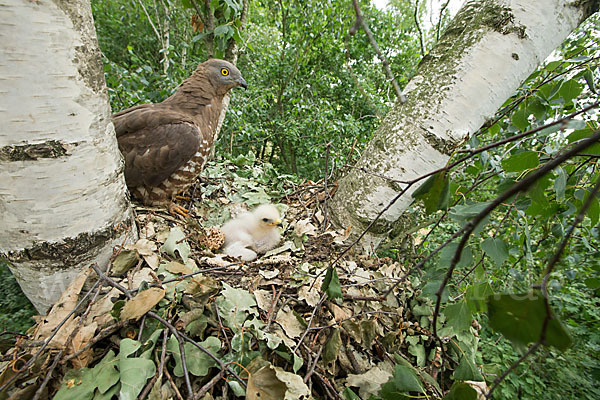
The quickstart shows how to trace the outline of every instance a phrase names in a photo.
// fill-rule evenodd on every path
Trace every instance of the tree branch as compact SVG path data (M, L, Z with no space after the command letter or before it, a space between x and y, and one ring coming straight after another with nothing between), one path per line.
M405 103L407 100L400 88L392 72L391 71L389 63L387 59L383 54L376 41L369 27L365 21L362 14L357 0L352 0L356 16L356 23L350 30L350 34L353 35L359 26L364 30L372 46L376 52L383 65L385 73L391 81L398 99L401 103Z

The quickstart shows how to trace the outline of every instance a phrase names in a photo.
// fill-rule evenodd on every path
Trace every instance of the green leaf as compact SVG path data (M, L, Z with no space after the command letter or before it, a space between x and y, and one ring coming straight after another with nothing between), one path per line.
M488 237L481 244L481 246L487 256L490 257L496 266L502 266L508 257L508 250L506 245L504 241L498 238Z
M254 295L243 289L234 288L223 282L223 289L220 296L216 300L221 318L225 321L225 325L231 328L238 330L241 328L245 320L251 315L258 315L256 299L255 299Z
M557 201L563 201L565 197L565 193L567 181L568 176L565 171L562 167L557 167L556 172L557 176L554 183L554 190L556 194Z
M583 76L591 92L595 94L598 94L595 87L595 84L592 71L588 69L589 70L586 70Z
M527 293L515 294L496 295L488 297L488 313L490 326L513 342L524 345L538 341L541 336L543 324L547 314L544 299L539 290ZM551 315L546 331L546 345L555 347L563 352L572 344L572 340L560 321Z
M422 287L421 292L421 296L433 299L436 299L436 294L442 283L441 279L437 280L430 280ZM448 302L449 294L448 286L446 286L442 293L441 299L442 303ZM431 315L432 313L426 314Z
M232 35L233 33L233 28L228 24L222 24L224 25L217 26L213 31L215 36L227 36L231 30Z
M584 280L584 284L590 289L594 290L600 288L600 279L596 278L589 278Z
M185 264L188 259L189 255L191 251L190 245L185 241L185 235L180 227L176 226L176 227L171 228L169 235L163 246L161 247L161 251L166 253L173 257L177 257L177 252L179 255Z
M454 382L449 393L442 400L477 400L477 391L467 384L460 382Z
M355 393L350 388L346 387L344 391L341 394L344 400L361 400L359 396Z
M565 103L569 103L581 93L583 88L581 84L578 83L574 78L563 83L559 91L559 96L563 99Z
M519 172L537 167L539 164L539 160L537 152L533 151L526 151L517 153L506 159L501 162L503 169L507 172Z
M439 268L448 268L451 264L453 258L458 247L458 243L454 242L449 244L444 248L440 252ZM463 267L471 265L473 261L473 255L471 250L468 245L463 248L460 259L456 267Z
M75 370L69 369L63 378L63 384L54 397L54 400L92 400L96 386L93 377L93 373L91 369L85 368Z
M453 377L455 380L466 381L464 380L480 381L484 380L482 375L474 363L470 358L463 354L459 365L454 372Z
M591 204L587 210L586 215L590 218L592 226L594 226L598 223L600 215L600 205L597 198L595 197L591 200ZM590 194L591 193L587 192L584 201L585 203L588 199Z
M120 341L119 366L121 386L119 394L119 400L136 400L138 395L143 389L147 380L153 376L156 370L156 367L153 361L141 358L129 357L130 355L135 353L141 346L141 342L126 338Z
M483 312L487 311L487 302L486 304L487 297L494 293L489 283L487 281L468 286L465 296L465 298L470 309L474 313L479 312Z
M337 360L340 349L342 345L341 335L339 329L334 329L331 336L328 341L327 341L323 350L322 360L326 368L331 372L335 370L335 361Z
M393 375L388 382L383 385L379 394L383 400L399 400L408 399L409 397L402 395L411 392L425 393L422 384L413 367L404 365L396 365Z
M396 365L394 370L393 379L394 385L397 390L401 392L416 392L423 393L425 392L422 385L420 380L417 376L413 368L402 365Z
M512 123L515 127L521 131L526 131L529 126L529 123L528 118L529 114L525 106L522 106L513 114L512 119Z
M110 350L98 365L94 366L94 379L100 393L106 393L108 390L119 382L120 375L117 369L118 358L115 354L113 350Z
M338 275L335 267L329 267L326 274L321 287L321 290L325 292L330 300L337 298L342 298L342 293Z
M443 171L429 177L412 195L413 198L418 199L422 199L426 208L426 213L429 214L436 212L438 210L446 209L448 206L450 198L450 181L447 174Z
M191 343L185 342L184 347L187 368L190 374L201 377L208 375L210 368L217 366L217 362L204 352L199 349ZM183 367L178 339L172 334L167 341L167 351L173 353L176 365L173 371L176 376L181 377L184 375ZM216 336L210 336L205 341L197 343L216 356L221 347L221 342Z
M469 330L472 322L472 318L471 311L468 306L466 301L463 300L457 303L448 305L445 308L443 312L447 318L447 325L452 327L455 333Z
M449 214L451 218L457 221L462 222L475 216L479 214L491 204L491 202L479 202L481 203L476 203L459 205L455 206L450 209Z

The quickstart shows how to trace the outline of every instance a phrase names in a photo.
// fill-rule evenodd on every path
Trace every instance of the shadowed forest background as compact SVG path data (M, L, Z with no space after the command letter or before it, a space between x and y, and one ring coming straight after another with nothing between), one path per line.
M237 64L249 85L247 91L235 90L218 139L213 171L240 173L239 184L249 186L247 201L278 201L288 194L280 183L287 180L299 184L324 179L326 172L331 183L348 170L396 100L394 89L382 68L382 64L363 31L348 34L357 19L350 1L276 0L251 0L244 26L239 25L242 1L216 2L212 55L223 58L232 38L240 49ZM514 199L486 221L487 225L476 232L477 241L464 252L460 265L464 279L456 279L444 297L466 309L447 307L447 324L470 330L471 312L481 320L475 362L490 382L520 357L524 349L489 328L484 304L472 300L490 293L525 292L536 284L574 217L590 196L594 198L549 283L553 309L565 326L574 344L565 353L550 347L541 350L519 366L495 392L497 399L561 398L600 399L600 299L600 262L599 233L600 205L594 187L599 178L598 163L600 149L597 143L577 159L573 158L548 175L525 196ZM91 0L113 113L137 104L163 101L208 55L205 26L195 16L195 6L192 0ZM560 126L548 128L516 145L497 146L453 168L444 198L434 197L426 188L418 192L409 213L415 229L382 245L377 255L409 264L418 260L449 238L453 231L490 200L531 171L564 150L565 146L598 131L597 115L590 111ZM597 14L588 20L530 77L487 125L470 137L464 148L477 148L560 119L598 101L600 44L600 23ZM437 16L415 1L394 0L383 10L361 0L362 11L401 88L406 85L450 19L447 9ZM28 309L8 271L3 267L2 329L21 332L31 325L32 309ZM423 274L412 277L412 286L421 290L423 297L433 299L455 248L450 245L425 265ZM269 191L252 191L247 178L269 186ZM260 167L260 177L247 172ZM415 360L423 356L415 349Z

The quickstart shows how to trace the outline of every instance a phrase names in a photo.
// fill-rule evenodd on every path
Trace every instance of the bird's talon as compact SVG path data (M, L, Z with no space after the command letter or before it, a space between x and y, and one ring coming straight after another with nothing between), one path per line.
M169 209L169 213L173 215L178 215L182 216L186 218L190 217L189 210L185 208L174 203L171 203L168 208Z

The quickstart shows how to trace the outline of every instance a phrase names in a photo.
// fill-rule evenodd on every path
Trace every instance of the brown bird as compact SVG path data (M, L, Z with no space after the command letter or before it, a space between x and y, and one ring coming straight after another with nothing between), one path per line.
M257 254L262 254L274 248L279 244L281 237L278 228L282 226L282 222L279 212L276 207L270 204L263 204L258 207L251 213L247 212L242 214L236 218L229 221L222 226L221 230L225 236L225 240L223 250L225 254L235 257L238 257L245 261L251 261L257 258Z
M201 172L211 152L224 97L229 90L238 86L246 88L247 85L240 72L232 63L218 59L211 59L199 65L192 75L183 82L172 95L160 103L139 105L117 113L113 117L119 148L125 159L125 175L126 183L133 196L148 205L162 205L171 204L175 196L189 187ZM174 206L171 211L187 211L180 207Z

